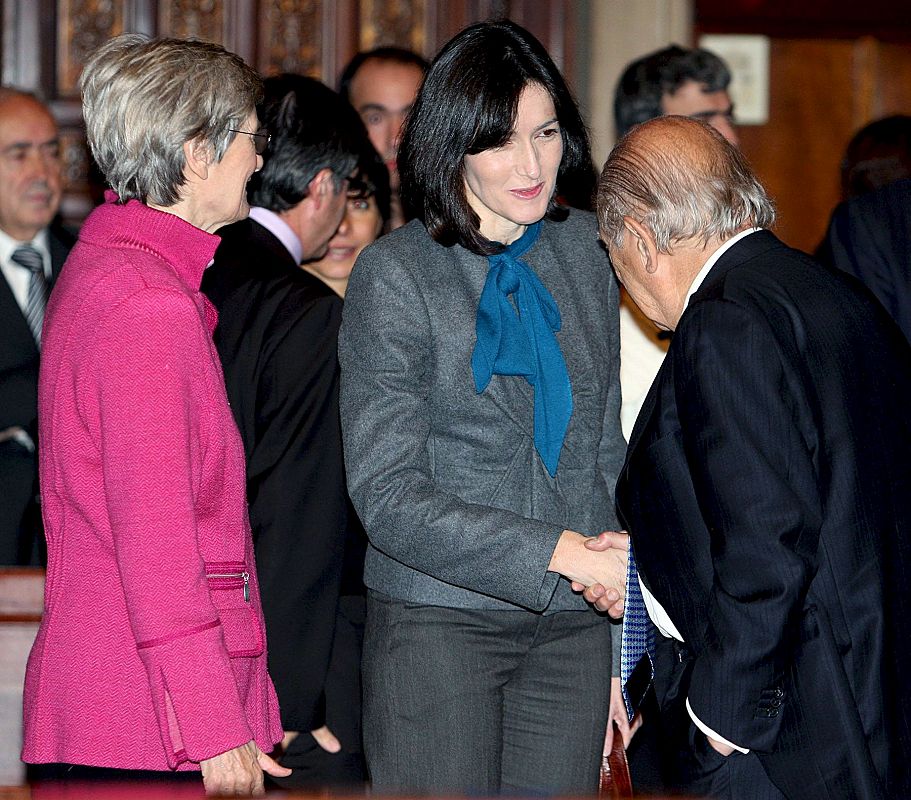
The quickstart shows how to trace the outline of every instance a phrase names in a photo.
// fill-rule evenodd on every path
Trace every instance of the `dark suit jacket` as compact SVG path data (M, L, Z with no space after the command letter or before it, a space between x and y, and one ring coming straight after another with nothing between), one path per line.
M37 443L37 390L39 367L39 352L27 322L6 280L0 276L0 431L15 425L26 429ZM0 564L27 564L32 559L34 541L41 538L40 511L36 502L37 490L37 458L16 442L0 443L0 534ZM75 240L73 235L58 225L52 225L47 233L52 265L52 283L58 274Z
M712 269L681 318L666 359L637 421L616 493L621 522L630 530L642 579L675 622L692 654L687 695L697 716L724 737L757 753L773 782L793 799L906 797L911 793L911 478L910 449L911 350L893 322L860 283L784 246L769 232L758 232L735 244ZM671 685L658 683L659 700L667 701Z
M220 312L215 340L224 367L227 393L245 445L249 504L268 640L269 671L278 692L284 730L309 731L324 724L324 688L332 645L347 538L354 549L366 547L355 515L350 511L344 476L338 406L339 369L336 351L343 302L324 283L299 268L282 244L265 228L249 218L218 231L222 239L213 266L207 270L201 287ZM355 575L347 574L347 589L359 586L363 559L349 556ZM345 731L335 731L344 744Z
M821 260L856 276L870 288L900 326L908 339L911 340L911 179L896 182L873 192L853 198L838 206L833 213L826 236L818 252Z

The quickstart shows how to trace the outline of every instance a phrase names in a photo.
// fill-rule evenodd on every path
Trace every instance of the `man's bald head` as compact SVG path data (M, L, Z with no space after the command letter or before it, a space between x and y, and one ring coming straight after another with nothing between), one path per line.
M774 222L774 209L765 191L740 152L709 125L686 117L666 116L646 122L636 127L617 144L603 168L598 185L597 206L602 239L621 244L624 217L630 217L642 223L653 233L659 250L668 253L675 242L725 240L749 226L768 227Z

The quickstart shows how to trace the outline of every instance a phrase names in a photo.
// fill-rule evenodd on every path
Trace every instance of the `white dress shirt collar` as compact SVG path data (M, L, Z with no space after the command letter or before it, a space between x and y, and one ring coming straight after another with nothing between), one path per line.
M720 247L715 250L703 266L693 281L686 296L683 308L686 309L689 303L691 298L701 286L713 266L716 264L723 254L739 241L749 235L762 229L755 227L751 227L741 232L724 242Z
M293 230L279 215L272 211L261 207L254 207L250 209L249 217L273 233L272 234L282 243L294 260L295 264L300 264L303 256L303 246L298 236Z

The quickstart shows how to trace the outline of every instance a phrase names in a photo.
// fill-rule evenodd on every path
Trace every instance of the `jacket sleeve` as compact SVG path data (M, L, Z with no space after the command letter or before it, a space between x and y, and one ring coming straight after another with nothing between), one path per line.
M420 283L401 255L373 245L359 256L346 296L339 350L341 365L341 413L349 491L373 546L393 559L444 582L540 611L548 604L560 577L547 569L562 528L493 507L467 502L435 484L429 451L433 425L446 426L446 413L465 415L465 409L431 409L435 364L433 327Z
M323 297L294 310L295 322L268 344L269 354L257 374L254 443L248 450L248 491L259 579L269 646L269 671L278 692L284 730L309 731L325 724L324 689L335 628L348 511L338 409L338 380L337 339L341 316L341 300Z
M220 621L209 595L197 531L197 497L211 423L206 423L207 405L217 398L201 374L200 364L211 357L201 316L189 298L177 292L147 289L136 293L112 310L97 336L93 400L97 404L98 436L114 552L127 611L139 655L147 671L161 734L170 765L209 758L252 739L224 642Z
M806 595L817 567L817 552L822 516L819 492L809 444L798 421L809 413L810 402L802 396L800 376L785 364L783 348L760 313L723 300L695 303L675 335L674 352L675 389L683 447L695 493L710 536L714 580L708 610L708 646L695 660L688 697L692 712L708 727L743 748L767 752L776 739L782 716L791 713L781 685L796 643Z

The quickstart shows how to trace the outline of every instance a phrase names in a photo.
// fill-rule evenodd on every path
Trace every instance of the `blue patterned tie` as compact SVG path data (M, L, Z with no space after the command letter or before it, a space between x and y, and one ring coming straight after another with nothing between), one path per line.
M40 350L42 329L49 288L45 275L43 257L39 251L29 245L22 245L17 248L10 257L12 261L31 273L27 292L26 305L23 312L37 345Z
M649 685L654 676L654 627L648 615L641 591L631 539L630 538L628 553L628 566L626 580L621 645L621 679L622 693L629 719L633 719L636 710L635 703L641 702L641 696L631 700L627 690L627 684L637 665L644 656L648 657L650 670Z

